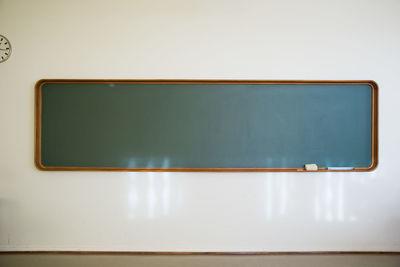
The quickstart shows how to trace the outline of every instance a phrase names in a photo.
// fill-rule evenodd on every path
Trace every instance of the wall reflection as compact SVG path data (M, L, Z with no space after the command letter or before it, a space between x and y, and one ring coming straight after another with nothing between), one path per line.
M260 180L256 182L247 179L227 179L223 184L221 179L216 181L218 187L226 186L226 182L237 183L224 189L225 198L220 198L220 192L211 191L211 196L216 196L214 201L222 205L225 199L241 191L238 187L250 189L257 201L254 207L259 210L255 212L261 215L266 220L270 221L288 219L331 223L340 222L356 222L362 211L354 198L355 191L349 188L362 188L369 178L373 179L375 175L344 172L330 173L299 173L294 175L290 173L268 173L259 175ZM184 183L173 183L181 174L166 172L133 172L129 174L126 197L128 205L128 218L133 219L155 219L169 216L178 209L192 209L187 204L194 200L193 191L187 200L184 195L195 188ZM206 179L193 180L196 184L204 186L204 181L215 181ZM237 175L235 174L217 174L222 176ZM361 199L364 194L358 190ZM165 165L168 166L168 160L164 159ZM252 203L242 203L244 207ZM257 183L262 182L262 187ZM254 186L254 188L247 187Z
M359 205L354 205L354 192L346 189L346 185L353 184L351 188L354 188L354 182L361 188L370 179L374 179L375 175L371 173L341 172L328 172L326 173L303 173L295 175L289 173L265 174L264 179L264 188L262 191L264 203L264 216L266 220L275 220L280 217L302 217L306 220L309 220L332 223L337 222L354 222L358 220Z
M154 217L157 201L157 195L155 191L156 191L154 180L154 173L152 172L148 172L147 174L147 178L146 180L148 181L147 188L147 203L148 207L147 209L148 215L147 217L151 219L152 218Z
M278 185L280 189L279 200L280 205L279 206L279 215L283 216L287 214L287 210L288 192L289 190L286 176L283 176L279 181Z
M177 202L181 198L183 198L182 190L177 189L178 192L173 195L171 193L171 180L169 172L134 172L129 173L127 199L128 197L128 210L129 208L128 216L130 219L134 219L138 217L152 219L169 215L171 210L171 204L174 200L173 197L177 198ZM169 159L163 159L163 167L169 167ZM134 165L135 161L131 159L130 164ZM151 167L153 163L149 163L147 167Z
M138 200L137 191L135 186L131 186L129 187L128 196L128 203L129 207L128 218L132 219L135 218L136 214L136 209Z
M313 195L314 193L314 218L318 221L323 220L329 222L345 222L354 221L357 217L353 214L351 214L351 210L345 210L345 186L344 179L350 176L355 174L351 173L346 173L338 172L336 173L326 173L322 179L318 179L315 185Z
M272 219L272 217L277 216L286 216L288 213L288 207L289 201L292 201L292 197L289 195L293 184L286 173L282 173L280 174L274 174L274 177L267 177L264 181L264 185L265 191L264 189L265 203L265 218L268 220Z
M170 196L171 198L170 191L170 180L169 173L164 172L162 175L163 188L162 192L162 202L163 210L162 214L166 217L169 213L170 207Z

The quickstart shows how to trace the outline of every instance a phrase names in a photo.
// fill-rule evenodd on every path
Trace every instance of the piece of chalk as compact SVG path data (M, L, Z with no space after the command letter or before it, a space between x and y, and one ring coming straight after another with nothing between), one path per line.
M317 164L305 164L305 170L310 171L317 171L318 169L318 168Z
M328 167L328 170L354 170L354 167Z

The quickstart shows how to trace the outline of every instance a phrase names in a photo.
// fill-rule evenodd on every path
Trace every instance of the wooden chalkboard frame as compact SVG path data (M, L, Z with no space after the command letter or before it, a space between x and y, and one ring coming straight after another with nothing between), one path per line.
M91 84L102 84L106 83L125 84L223 84L300 84L305 85L309 84L330 85L337 85L341 84L350 85L369 85L372 89L372 105L371 109L372 127L371 144L372 154L371 165L367 167L359 167L349 170L329 170L326 168L320 168L316 171L310 171L313 172L352 172L371 171L377 168L378 162L378 86L376 82L371 80L172 80L158 79L154 80L146 79L137 80L97 79L42 79L37 82L35 86L35 165L39 170L48 171L127 171L176 172L310 172L302 168L132 168L110 167L48 167L43 165L41 161L41 146L42 90L42 86L47 83L74 84L86 83Z

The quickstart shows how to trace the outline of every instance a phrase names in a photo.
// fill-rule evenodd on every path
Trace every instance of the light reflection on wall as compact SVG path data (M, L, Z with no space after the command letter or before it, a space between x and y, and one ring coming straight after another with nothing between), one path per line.
M154 219L163 216L169 216L171 209L171 185L170 172L131 172L129 175L128 190L127 194L128 204L128 218L133 219L140 217L151 219ZM183 198L182 189L181 191L178 186L178 194L176 194L178 199ZM163 161L163 167L169 167L169 161L166 157ZM133 158L130 162L130 166L135 166L135 161ZM153 163L149 163L147 167L151 167Z
M266 177L265 182L265 187L266 205L266 218L268 221L271 217L273 213L273 207L272 202L273 198L272 194L273 192L272 188L273 186L273 182L272 178Z
M136 187L135 186L131 186L129 187L128 196L128 201L129 209L128 218L131 219L135 218L136 212L137 203L138 199Z
M157 201L157 195L155 191L156 191L154 180L155 179L154 174L153 172L148 172L147 175L147 204L148 208L147 209L148 215L147 217L151 219L152 218L154 217L156 210L155 212Z
M286 216L288 212L288 207L289 201L294 200L289 197L292 183L288 183L287 173L282 173L278 174L276 173L271 176L267 175L265 178L264 183L265 188L264 192L265 198L265 219L268 220L272 219L272 217L277 216Z
M340 173L337 178L338 183L337 202L337 220L340 221L344 221L345 217L344 216L344 180L343 182L344 177L343 173Z
M263 188L259 192L264 203L262 207L265 220L273 221L279 217L283 219L299 215L305 220L330 223L339 222L354 222L358 220L360 215L357 206L345 202L353 198L347 194L353 193L346 190L346 185L355 184L361 186L369 179L375 179L376 175L372 173L330 172L326 173L299 173L295 175L291 173L267 173L262 176ZM127 198L129 207L128 216L131 219L143 218L154 219L169 215L173 212L183 207L185 191L182 183L171 184L176 173L164 172L130 172ZM169 167L168 159L163 159L163 167Z
M313 202L314 200L314 217L316 221L339 222L351 222L356 221L356 217L353 213L352 215L350 210L345 210L345 185L344 178L349 179L349 176L354 176L354 173L342 172L337 172L333 173L327 172L329 173L325 173L323 179L318 179L315 185L313 194L314 196Z
M331 223L338 222L356 222L358 219L356 205L352 205L345 202L353 198L347 195L353 192L346 192L346 186L350 183L355 183L361 187L368 179L373 179L377 175L373 173L339 172L329 172L325 173L300 173L294 176L289 173L283 173L265 174L263 193L265 220L274 220L278 217L292 216L301 209L303 213L299 214L306 220L325 222ZM311 183L313 187L307 187Z
M170 180L169 173L165 172L163 172L162 175L163 186L162 195L162 200L163 210L162 214L165 216L167 216L169 215L170 207Z
M286 215L287 211L288 193L289 187L288 189L287 177L283 176L284 177L280 177L279 182L280 192L279 201L280 205L279 210L279 215L283 216Z
M333 199L332 187L331 182L332 178L328 172L328 175L324 177L323 193L322 196L323 199L316 201L320 201L323 203L323 207L324 215L325 220L331 222L333 219L333 203L332 205Z
M322 210L321 209L321 205L320 201L322 192L318 189L321 188L322 181L321 179L317 179L314 184L313 206L314 208L314 217L316 221L320 221L321 217Z

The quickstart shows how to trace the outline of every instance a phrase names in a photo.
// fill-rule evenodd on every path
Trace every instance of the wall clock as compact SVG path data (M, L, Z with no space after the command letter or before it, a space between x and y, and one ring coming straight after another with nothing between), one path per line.
M10 57L11 53L11 45L8 39L5 37L1 35L0 36L0 63L1 63L5 61Z

